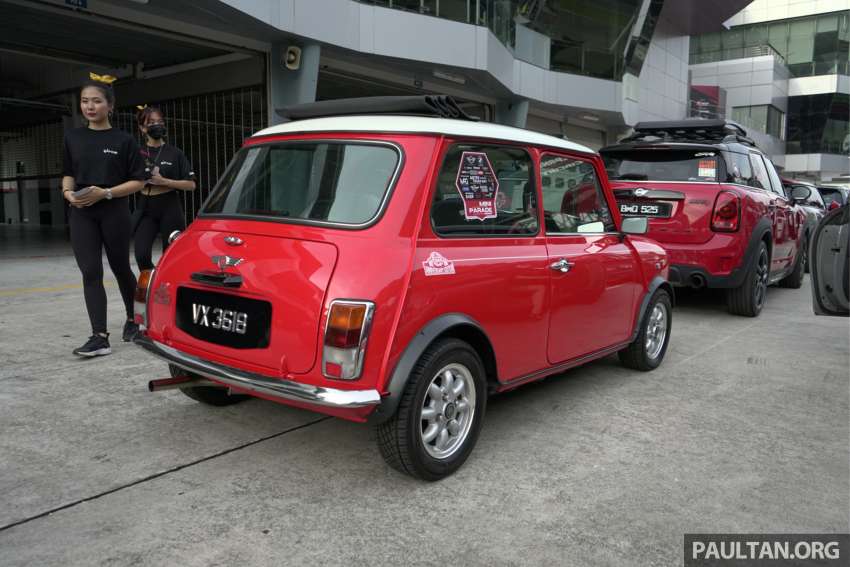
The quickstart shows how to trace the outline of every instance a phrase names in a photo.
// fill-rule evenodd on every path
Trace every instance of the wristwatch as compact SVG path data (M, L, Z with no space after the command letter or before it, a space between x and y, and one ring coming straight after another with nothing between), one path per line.
M107 200L111 200L113 197L111 188L107 188L105 189L106 193L106 198Z

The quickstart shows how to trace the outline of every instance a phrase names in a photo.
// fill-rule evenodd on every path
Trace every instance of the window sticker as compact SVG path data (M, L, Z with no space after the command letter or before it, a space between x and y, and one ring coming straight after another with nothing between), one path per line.
M456 186L464 203L464 216L466 220L483 220L497 217L496 201L499 185L495 173L486 153L478 152L464 151L461 156L456 182Z
M423 265L425 276L450 275L455 274L455 270L453 262L449 260L439 253L440 252L432 251L427 260L423 262Z
M701 159L698 163L698 177L705 178L716 179L716 159Z

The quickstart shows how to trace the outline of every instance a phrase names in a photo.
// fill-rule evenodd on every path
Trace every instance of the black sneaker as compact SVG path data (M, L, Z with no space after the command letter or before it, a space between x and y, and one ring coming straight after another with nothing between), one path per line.
M132 321L127 320L125 323L123 328L122 339L125 342L131 342L135 338L139 331L139 325Z
M76 349L74 349L73 354L84 357L92 357L111 354L111 350L108 338L100 335L92 335L84 345Z

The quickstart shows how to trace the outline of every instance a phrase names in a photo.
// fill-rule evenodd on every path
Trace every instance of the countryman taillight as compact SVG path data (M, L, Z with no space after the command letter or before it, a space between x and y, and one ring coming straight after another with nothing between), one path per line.
M735 193L728 191L721 191L716 198L712 215L711 226L712 230L722 232L732 232L738 230L741 212L740 208L740 198Z
M147 318L146 314L150 285L153 279L154 270L142 270L137 281L137 286L134 295L134 320L137 324L147 326Z
M374 308L374 303L366 301L348 300L335 300L330 305L324 339L322 368L324 376L329 378L350 380L359 378L362 371L363 361Z

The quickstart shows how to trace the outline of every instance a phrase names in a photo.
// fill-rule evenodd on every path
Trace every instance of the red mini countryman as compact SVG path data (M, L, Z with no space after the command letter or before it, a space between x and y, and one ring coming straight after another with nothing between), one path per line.
M662 362L670 337L672 290L667 281L668 261L664 249L645 237L646 218L620 218L599 154L571 142L529 131L462 119L465 115L446 96L397 99L333 101L290 108L291 122L264 130L248 139L188 230L175 237L154 272L142 274L137 295L137 320L145 326L136 343L170 364L172 377L150 382L151 390L178 388L197 401L220 406L253 396L350 420L377 424L380 451L390 466L421 479L438 480L459 468L471 453L482 425L488 396L615 353L627 367L650 371Z
M601 150L622 216L650 216L648 235L663 245L670 255L670 280L674 285L725 289L729 311L734 314L754 317L761 313L769 284L798 289L802 284L807 238L804 210L798 205L810 195L805 187L786 192L773 164L755 145L741 126L731 121L690 119L682 121L637 123L634 135Z

